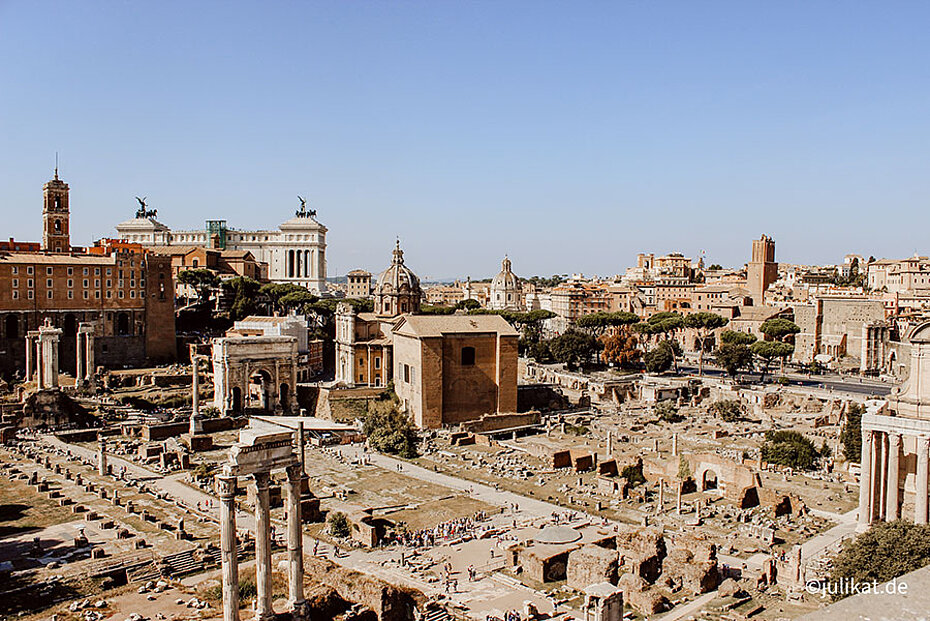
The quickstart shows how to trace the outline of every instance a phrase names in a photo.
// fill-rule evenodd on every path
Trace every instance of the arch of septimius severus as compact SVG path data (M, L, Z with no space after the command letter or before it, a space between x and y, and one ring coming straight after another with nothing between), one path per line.
M872 522L883 520L911 519L918 524L928 524L928 482L930 478L930 321L913 328L908 338L910 345L910 363L907 377L901 386L894 389L887 400L873 400L866 403L866 412L862 418L862 442L858 529L865 530Z

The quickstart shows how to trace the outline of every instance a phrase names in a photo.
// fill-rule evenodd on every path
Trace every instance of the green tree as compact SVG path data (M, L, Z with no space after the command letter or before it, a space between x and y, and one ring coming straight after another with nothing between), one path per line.
M801 331L800 327L792 321L782 318L776 318L767 320L760 326L759 331L767 337L779 341L783 341L786 337L795 335Z
M335 511L328 514L327 521L328 531L331 536L339 538L343 538L348 537L351 533L349 521L345 513Z
M301 309L306 305L315 303L319 298L306 289L301 288L301 290L292 291L281 297L278 302L282 310L287 311Z
M707 268L710 272L711 271L723 270L723 266L719 264L715 263L716 264L712 264Z
M178 275L176 279L179 284L189 286L195 290L199 304L208 304L211 291L219 285L219 278L213 271L203 268L196 268L182 271Z
M391 409L385 412L369 412L363 423L363 430L371 447L383 453L395 454L407 459L415 458L418 454L419 434L408 416L396 409Z
M247 277L234 277L223 282L224 295L231 299L229 315L231 320L236 321L253 314L257 311L257 299L261 285L258 281L252 279Z
M846 460L855 463L859 463L861 458L861 446L862 442L861 429L861 423L862 415L865 410L865 406L855 403L850 403L846 411L844 424L840 436L840 441L843 446L843 452Z
M790 430L767 431L761 452L764 461L785 466L800 470L809 470L815 467L820 459L820 455L812 441L799 432Z
M455 307L437 305L421 304L421 306L418 314L425 315L450 315L454 313L456 309Z
M635 324L639 321L639 317L632 313L620 311L622 312L600 312L582 316L575 321L577 327L597 337L602 335L611 328L619 328Z
M646 369L650 373L661 373L669 370L672 366L674 358L674 351L669 341L662 341L655 347L647 352L643 357Z
M454 310L473 310L477 309L481 307L480 302L474 299L465 299L458 302L454 305Z
M580 364L590 361L595 353L600 349L601 343L591 335L577 330L570 330L549 341L549 349L554 359L572 368Z
M721 343L725 344L740 345L752 345L757 339L754 335L737 331L727 330L721 333Z
M681 314L674 312L661 312L650 316L647 321L658 333L663 335L665 341L674 342L676 333L684 327L684 320ZM677 373L677 355L681 348L671 348L672 359L672 363Z
M703 376L704 352L711 346L710 337L714 330L724 327L730 320L718 314L707 312L699 312L688 315L684 319L684 326L696 330L698 334L697 341L699 356L699 375Z
M833 566L830 579L834 584L865 583L876 582L880 584L926 566L930 563L930 525L922 524L913 524L902 521L878 522L853 540L845 542L842 550L833 561ZM840 592L832 596L834 600L842 599L848 594ZM842 589L830 589L838 591Z
M726 422L734 422L741 419L745 412L743 405L738 399L731 400L721 400L713 402L709 407L709 412Z
M752 361L752 353L749 347L745 344L723 342L714 352L715 362L721 367L725 369L728 375L732 378L736 378L740 370L749 367Z
M751 345L751 352L762 361L762 373L759 381L764 382L765 376L772 361L776 359L785 359L793 354L795 348L792 344L775 341L757 341Z
M646 478L643 471L643 464L641 459L638 459L636 463L627 465L622 468L620 472L620 477L625 478L631 487L635 487L646 482Z
M307 292L306 288L290 283L269 283L262 286L259 292L268 299L272 312L282 312L284 308L281 303L282 299L291 293L300 292Z

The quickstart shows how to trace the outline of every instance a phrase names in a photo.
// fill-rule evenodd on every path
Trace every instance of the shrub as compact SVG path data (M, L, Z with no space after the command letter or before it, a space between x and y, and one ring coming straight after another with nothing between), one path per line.
M917 525L901 521L887 523L879 522L872 525L870 529L853 540L847 541L839 555L834 559L831 582L844 583L885 582L930 564L930 525ZM834 600L842 599L847 593L837 593L832 595Z
M843 448L843 452L846 460L851 462L858 463L861 457L861 419L865 409L863 405L852 403L847 408L845 423L841 432L840 438Z
M679 413L678 409L672 401L662 401L655 406L655 412L661 421L671 423L681 422L684 418Z
M350 526L347 516L341 512L333 512L327 517L328 533L334 537L341 538L348 537L350 534Z
M739 420L744 416L744 408L739 400L721 400L711 404L709 408L709 412L727 422L731 422Z
M417 431L409 417L393 408L387 411L370 411L364 419L363 430L368 438L369 445L376 450L385 453L398 455L408 459L416 457L419 438Z
M812 441L797 431L781 430L777 431L769 431L762 447L762 459L768 462L785 466L800 470L809 470L816 466L820 456Z
M643 466L642 461L637 461L637 463L629 465L623 467L620 473L620 476L626 479L632 487L645 483L646 479L643 473Z

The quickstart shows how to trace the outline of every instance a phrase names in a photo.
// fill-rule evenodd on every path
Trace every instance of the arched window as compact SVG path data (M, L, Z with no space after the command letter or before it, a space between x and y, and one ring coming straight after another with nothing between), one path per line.
M54 222L54 228L56 233L61 233L61 220L57 219Z
M461 351L461 362L462 366L473 366L475 363L475 359L476 353L474 347L463 347Z
M130 327L130 322L129 315L124 312L120 312L117 317L117 334L121 336L129 335L131 334Z

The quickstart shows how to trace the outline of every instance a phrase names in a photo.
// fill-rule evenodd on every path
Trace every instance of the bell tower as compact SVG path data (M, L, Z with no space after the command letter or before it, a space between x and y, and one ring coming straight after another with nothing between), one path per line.
M43 225L42 250L48 252L62 252L67 253L71 251L69 223L70 214L69 207L69 186L59 179L56 165L54 178L43 186Z

